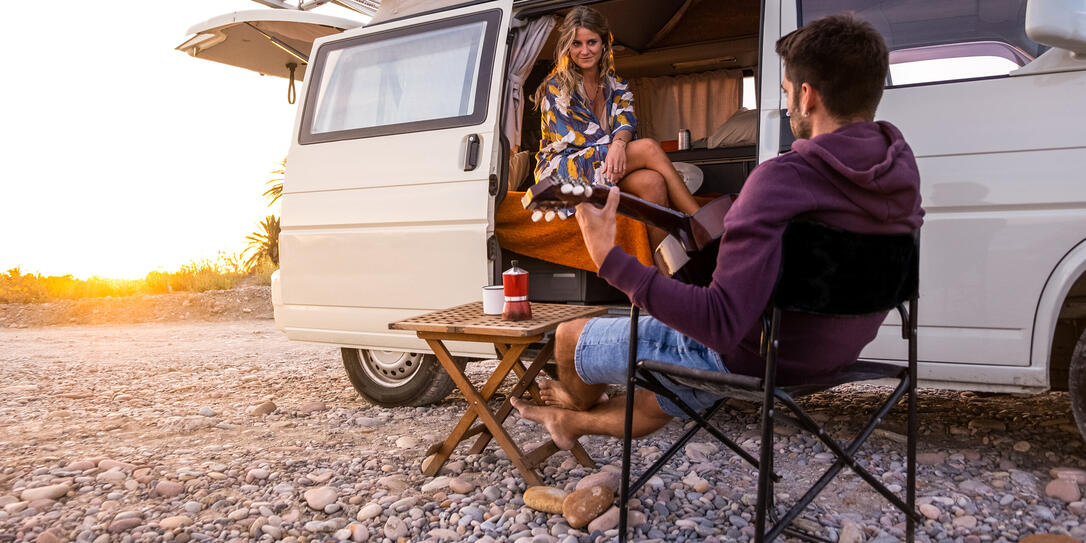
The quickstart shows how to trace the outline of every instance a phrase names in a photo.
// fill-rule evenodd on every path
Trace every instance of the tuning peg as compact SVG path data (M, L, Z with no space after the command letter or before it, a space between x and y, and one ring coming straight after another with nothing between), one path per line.
M531 218L532 222L538 222L542 219L544 215L543 211L537 209L532 213Z
M584 195L586 198L591 196L593 192L593 190L591 186L590 185L585 187L584 188Z
M582 185L578 184L571 189L573 195L579 196L583 194L585 191L585 187Z
M560 192L563 194L570 194L571 192L576 193L576 188L572 185L568 183L564 183L560 188Z
M556 215L556 212L552 210L549 210L545 213L544 218L546 222L550 222L553 221Z
M572 210L564 208L557 211L557 215L561 220L565 220L569 218L572 214Z

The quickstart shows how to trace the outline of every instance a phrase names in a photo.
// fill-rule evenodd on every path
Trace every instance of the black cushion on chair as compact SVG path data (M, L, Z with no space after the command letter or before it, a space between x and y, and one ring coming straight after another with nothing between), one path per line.
M781 272L775 291L775 305L783 310L836 315L864 315L890 310L916 293L918 285L918 237L911 233L895 235L853 233L815 222L794 221L787 228L783 237Z

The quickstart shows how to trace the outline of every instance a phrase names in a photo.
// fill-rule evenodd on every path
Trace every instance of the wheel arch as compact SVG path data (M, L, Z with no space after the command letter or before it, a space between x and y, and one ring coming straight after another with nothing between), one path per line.
M1071 356L1080 335L1086 327L1086 240L1082 240L1066 253L1050 274L1040 296L1035 316L1031 347L1031 365L1045 367L1049 388L1061 390L1066 389Z

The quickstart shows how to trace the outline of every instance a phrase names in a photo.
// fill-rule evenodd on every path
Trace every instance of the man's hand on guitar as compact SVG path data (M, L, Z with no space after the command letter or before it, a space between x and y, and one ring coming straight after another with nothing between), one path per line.
M618 186L611 186L605 206L601 209L590 203L577 204L575 216L581 230L589 255L598 268L602 263L615 244L616 232L616 212L620 199Z

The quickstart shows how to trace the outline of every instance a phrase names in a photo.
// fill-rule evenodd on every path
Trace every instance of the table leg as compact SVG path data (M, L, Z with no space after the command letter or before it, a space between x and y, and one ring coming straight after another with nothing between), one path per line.
M518 397L527 389L537 405L544 405L535 378L550 359L553 354L554 342L553 338L546 342L540 352L533 360L529 367L525 368L518 358L513 367L519 378L517 383L506 399L495 414L496 420L502 425L511 412L512 406L510 399ZM534 467L559 450L550 440L547 444L529 453L528 458L530 465ZM596 464L578 441L570 451L581 466L594 468ZM469 451L470 454L478 454L482 452L490 441L490 435L484 432ZM505 354L508 347L498 345L499 351Z
M465 396L469 404L469 411L480 419L507 454L510 460L522 475L529 486L542 485L539 475L525 462L523 453L487 408L486 401L472 385L465 375L453 361L451 355L440 340L426 339L430 348ZM434 475L448 458L455 446L469 427L473 419L465 416L457 426L446 440L444 445L438 453L438 457L427 466L426 475ZM499 379L500 372L496 370L487 384L497 378L499 384L514 363L519 360L520 349L513 348L508 351L500 366L507 366Z

